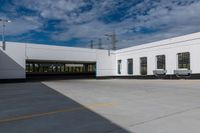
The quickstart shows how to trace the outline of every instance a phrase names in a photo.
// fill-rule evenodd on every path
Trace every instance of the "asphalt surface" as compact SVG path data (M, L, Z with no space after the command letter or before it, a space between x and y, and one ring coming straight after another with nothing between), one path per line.
M57 81L43 82L48 86L79 103L90 109L100 115L118 125L127 131L133 133L200 133L200 80L119 80L115 80L75 80ZM89 105L95 103L112 103L112 106L108 107L95 108L91 108Z
M61 94L40 82L33 83L26 83L4 84L0 84L0 133L113 133L129 133L127 131L111 121L89 109L90 108L94 109L97 108L109 108L114 105L111 104L113 103L93 102L84 106L68 97Z
M62 80L58 81L51 81L26 83L0 84L0 133L130 133L200 133L200 80Z

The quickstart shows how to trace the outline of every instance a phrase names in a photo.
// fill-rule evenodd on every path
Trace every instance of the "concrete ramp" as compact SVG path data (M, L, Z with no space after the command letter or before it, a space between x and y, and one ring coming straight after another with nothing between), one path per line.
M17 44L13 44L7 43L5 51L1 49L0 50L0 79L24 79L25 77L25 49L24 45L21 45L17 46Z

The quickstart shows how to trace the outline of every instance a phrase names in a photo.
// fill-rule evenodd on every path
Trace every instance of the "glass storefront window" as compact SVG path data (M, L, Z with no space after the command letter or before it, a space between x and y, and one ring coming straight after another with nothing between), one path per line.
M74 63L57 63L35 62L27 61L26 64L26 72L29 73L88 73L88 72L92 73L96 72L96 64L94 63L82 63L78 64Z

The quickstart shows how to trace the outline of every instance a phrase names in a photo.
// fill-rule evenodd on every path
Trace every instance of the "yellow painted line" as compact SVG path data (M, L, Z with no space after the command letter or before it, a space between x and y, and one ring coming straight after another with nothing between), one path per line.
M90 108L94 109L97 108L111 107L115 105L114 103L97 103L95 104L91 104L83 106L71 108L65 108L53 111L41 113L37 113L33 114L25 115L14 117L12 118L0 119L0 124L5 123L7 123L17 121L31 119L38 117L41 117L48 116L60 113L69 112L73 112L83 110Z

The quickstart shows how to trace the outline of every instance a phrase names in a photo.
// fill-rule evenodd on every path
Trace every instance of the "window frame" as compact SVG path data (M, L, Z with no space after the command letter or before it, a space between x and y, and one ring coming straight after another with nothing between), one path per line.
M145 75L148 75L148 57L140 57L140 75L146 76ZM144 63L142 64L142 59L146 59L146 61L145 61L146 63L145 63L145 66ZM144 69L143 68L145 68L145 71L143 71ZM143 65L143 66L142 66Z
M161 69L166 70L166 55L162 54L162 55L156 55L156 69ZM159 58L159 56L161 57L165 57L161 59L160 63L158 62ZM163 61L163 59L164 59L164 60ZM165 64L162 64L163 63ZM161 66L161 67L160 68L160 66Z
M127 61L127 74L132 75L133 75L133 58L128 58ZM131 69L132 70L129 69L130 67ZM129 61L130 61L130 62L129 63ZM132 66L129 66L130 65Z
M121 75L122 73L121 69L122 71L122 60L120 59L118 60L117 61L117 74Z
M179 52L181 53L177 53L177 68L180 69L186 69L190 70L191 68L191 56L190 52Z

